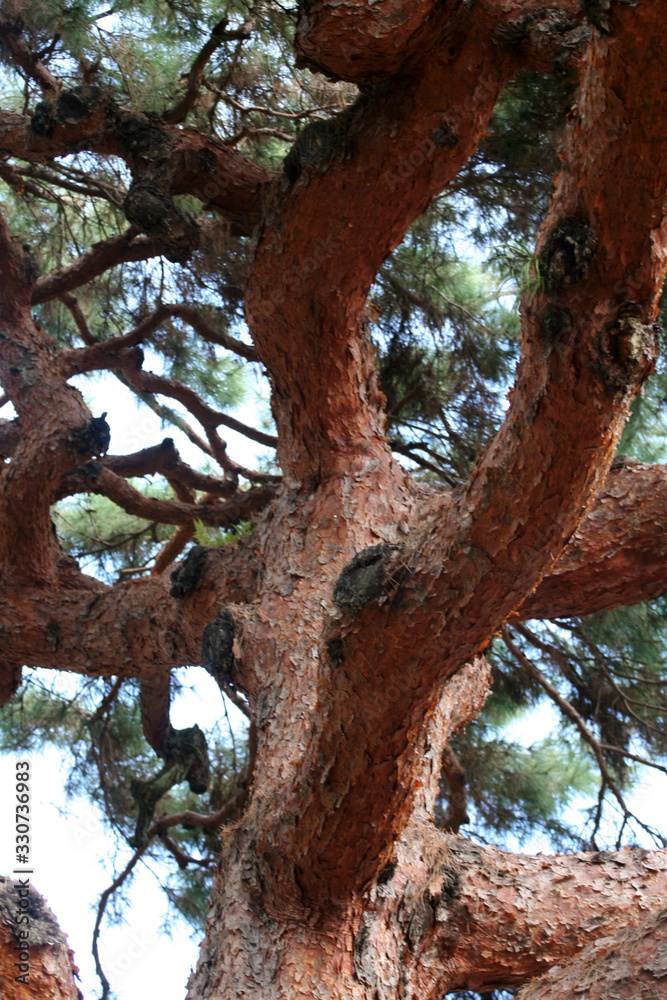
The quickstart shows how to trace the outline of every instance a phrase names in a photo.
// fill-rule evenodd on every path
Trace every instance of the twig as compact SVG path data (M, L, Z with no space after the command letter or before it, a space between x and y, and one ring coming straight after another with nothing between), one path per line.
M617 754L641 764L655 769L667 774L667 767L654 762L618 747L605 743L600 743L600 748L605 751Z
M501 634L508 649L521 665L528 675L537 681L551 699L570 720L574 723L582 738L591 748L595 757L602 779L603 785L609 788L617 801L624 818L632 817L638 825L652 836L656 837L656 832L640 820L628 809L621 792L610 773L602 751L600 743L589 729L581 716L570 702L564 698L539 669L523 652L513 641L508 629L504 628Z
M420 444L408 445L401 444L393 440L390 444L392 451L409 458L422 468L433 472L452 486L457 485L452 476L446 472L443 468L432 463L418 455L414 455L413 451L418 449L427 451L428 449Z
M207 342L214 343L250 361L256 362L260 360L254 348L230 336L223 331L217 330L195 307L184 304L168 304L162 307L168 311L169 315L177 317L185 321Z
M142 847L137 848L125 868L121 873L101 895L98 907L92 942L92 951L95 961L96 971L102 986L102 993L101 1000L108 1000L110 993L110 985L103 970L99 957L98 942L101 923L108 901L112 894L121 886L149 846L149 840Z

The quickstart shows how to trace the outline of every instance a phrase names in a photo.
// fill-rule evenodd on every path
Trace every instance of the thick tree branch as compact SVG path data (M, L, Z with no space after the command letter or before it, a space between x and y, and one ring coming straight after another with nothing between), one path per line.
M12 456L21 439L17 420L0 419L0 459L5 459Z
M395 0L379 9L360 2L339 5L328 0L317 0L300 11L295 44L298 65L306 66L339 79L366 82L390 78L433 51L436 46L449 44L466 5L450 3L440 9L430 0L422 0L417 4ZM527 0L521 4L505 5L505 14L495 32L496 40L520 48L524 64L546 73L577 58L589 33L583 22L579 4L571 0L548 6Z
M232 231L238 235L250 235L260 218L262 189L271 178L269 172L253 164L236 151L216 140L194 131L167 124L145 114L129 112L116 104L112 95L93 85L84 85L69 91L63 91L54 102L41 104L32 118L0 110L0 149L18 159L39 162L79 151L85 151L121 157L135 175L135 179L148 178L166 194L192 194L210 208L217 209L231 224Z
M455 176L474 150L486 128L500 91L519 68L511 53L491 42L488 35L503 17L496 4L481 3L471 15L462 8L460 30L453 33L446 60L431 52L434 40L422 48L420 65L365 95L330 122L310 123L285 163L291 188L282 197L282 213L261 235L246 295L246 313L256 349L272 380L274 394L272 403L280 440L278 460L287 474L300 484L347 473L370 460L388 462L381 397L376 383L371 346L363 334L362 316L371 283L389 253L401 242L409 225ZM281 247L281 268L276 282L276 248ZM357 21L361 8L345 6ZM442 109L441 94L448 94L446 115ZM350 177L357 179L351 191Z
M110 268L123 263L145 260L161 254L164 249L163 242L153 237L138 236L136 229L130 228L122 234L97 243L89 251L73 262L37 279L32 290L32 304L36 305L61 297L103 273Z
M148 576L111 587L84 575L67 561L57 585L19 590L5 576L0 583L0 647L2 651L1 672L8 675L18 664L73 671L94 676L148 679L171 668L200 663L202 633L221 603L244 604L254 599L257 573L256 554L240 541L218 549L207 549L194 568L191 564L186 581L179 584L178 597L171 596L172 584L168 576Z
M626 934L654 909L662 907L667 886L667 854L663 851L630 850L533 857L477 846L459 837L433 834L433 830L414 828L403 839L397 851L397 868L391 884L391 896L376 888L376 915L367 932L369 956L374 934L380 934L381 921L390 922L398 939L407 936L412 947L404 951L406 979L410 982L412 995L424 1000L436 1000L456 988L479 991L520 986L577 955L593 940L606 938L618 931Z
M316 733L288 808L300 817L290 840L300 883L322 896L319 880L342 864L362 882L373 873L379 854L401 828L413 787L416 748L409 735L413 719L427 715L448 675L475 655L553 566L607 473L634 394L654 364L654 321L667 263L667 222L663 195L667 184L667 145L663 140L667 101L660 16L654 6L612 7L613 31L594 35L578 107L563 155L564 168L538 243L544 287L522 305L522 361L508 416L465 487L438 504L421 537L404 546L372 546L347 565L332 593L342 618L333 619L324 640L334 678L324 723ZM297 347L308 364L315 302L324 298L306 279L307 302L297 285L288 311L269 315L253 331L257 347L277 386L274 400L285 471L294 481L308 481L316 455L320 477L371 457L379 464L384 460L371 427L373 404L366 389L363 406L334 420L327 400L355 405L361 394L336 350L362 351L351 315L365 300L368 287L360 268L377 264L373 253L390 246L391 230L399 222L385 198L376 219L373 197L363 188L354 212L363 206L365 225L355 227L360 234L372 233L372 247L352 249L347 236L345 268L337 258L330 282L320 282L332 259L324 258L317 284L336 288L327 313L318 312L318 358L331 343L325 364L328 397L308 366L308 385L286 369L285 343ZM470 98L476 87L462 78L446 89L455 105L457 88L466 96L468 124L456 147L456 157L478 139L477 126L486 121L507 65L483 63L491 11L479 2L466 41L446 67L466 75L478 58L489 81L473 111ZM305 209L313 196L331 234L341 232L332 212L345 215L336 188L338 168L333 159L325 172L309 171L309 185L285 201L279 233L287 265L295 247L296 205L302 252ZM409 127L384 90L383 115L394 115L392 162L409 136L414 148L416 123L430 128L427 102L417 86L411 93ZM416 166L396 203L402 212L438 178L441 182L455 159L449 150ZM248 293L250 319L261 316L260 290L266 303L269 250L278 236L267 229L262 236ZM355 150L363 150L365 161L389 155L375 134L373 148L364 145L363 119L371 100L355 123ZM381 821L360 841L357 820L371 800ZM306 427L292 411L296 392L308 397ZM445 85L440 66L427 62L429 86ZM334 193L331 216L322 210L325 188ZM625 205L622 238L619 243L618 199ZM642 74L628 75L629 65L642 65ZM364 369L361 359L352 375L359 380ZM609 127L598 127L604 109ZM289 315L290 331L281 329Z
M69 378L79 373L112 367L118 360L116 356L119 352L138 345L155 331L169 315L167 307L161 306L150 314L125 335L98 341L91 337L89 331L83 340L88 344L83 348L66 349L60 354L61 369L64 377ZM66 302L73 315L75 306ZM73 296L68 296L69 300L76 302ZM64 302L66 296L62 296Z
M159 575L177 559L194 536L194 529L192 525L181 525L171 536L156 555L151 572L153 575Z
M555 566L512 616L523 620L567 617L592 613L655 598L667 590L667 466L642 463L627 463L611 471Z
M606 935L584 949L571 961L559 964L542 978L519 992L516 1000L566 1000L585 989L586 1000L654 1000L664 995L667 972L667 912L661 904L648 915L643 915L638 924L624 928L614 935Z
M32 318L29 305L32 266L30 257L16 245L4 221L0 218L0 247L4 262L0 272L0 381L18 414L15 426L22 438L15 446L8 469L0 481L0 563L5 581L46 582L56 577L58 550L52 535L49 507L57 484L71 469L106 450L109 430L104 417L93 418L78 391L58 376L53 363L55 347L44 331Z
M164 757L166 744L171 728L169 714L171 701L170 692L170 673L162 673L149 680L142 682L140 690L140 705L142 728L147 741L158 756Z

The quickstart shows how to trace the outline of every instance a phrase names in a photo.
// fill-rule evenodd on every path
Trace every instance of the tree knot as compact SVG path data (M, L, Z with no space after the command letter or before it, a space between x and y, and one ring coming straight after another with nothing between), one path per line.
M565 218L551 229L539 257L539 273L544 283L545 291L549 294L555 294L564 285L573 285L583 280L589 272L591 262L597 249L598 241L593 231L586 225L573 219Z
M354 557L343 570L334 588L333 599L336 604L350 614L355 614L364 607L386 596L391 584L398 582L396 574L389 571L392 558L401 551L401 546L385 543L381 543L363 550Z
M215 617L204 629L202 640L201 665L220 683L233 682L233 676L235 664L233 649L234 638L236 629L233 614L226 608L220 608Z
M179 599L188 595L199 585L209 552L205 547L196 545L192 547L183 561L171 574L170 578L171 582L170 595Z
M99 417L93 417L83 425L70 431L68 438L69 445L76 455L100 456L107 452L110 442L110 428L106 420L107 413L105 412Z

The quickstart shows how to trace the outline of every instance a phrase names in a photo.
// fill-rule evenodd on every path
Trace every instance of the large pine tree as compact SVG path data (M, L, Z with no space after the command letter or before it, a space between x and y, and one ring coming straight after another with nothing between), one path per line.
M0 385L0 687L4 746L22 751L52 740L69 755L72 787L92 796L127 847L127 875L146 853L173 859L170 900L206 932L188 998L420 1000L525 987L522 997L659 997L665 991L665 840L627 802L639 766L665 767L667 476L662 464L667 390L658 313L667 260L667 88L660 2L507 0L366 4L138 0L113 3L5 0L0 8ZM242 746L196 725L177 730L169 720L177 668L194 663L208 673L249 720ZM27 997L76 997L68 952L36 901ZM163 421L171 435L118 455L109 452L115 413L96 404L114 378ZM527 751L504 734L507 722L549 699L563 720L557 731ZM10 882L0 885L0 989L15 990ZM530 856L502 849L538 833L566 854ZM264 386L271 410L243 420L229 412ZM589 821L578 826L566 809L576 792L590 796ZM251 460L224 443L228 429L252 442ZM82 682L66 694L47 672L74 671Z

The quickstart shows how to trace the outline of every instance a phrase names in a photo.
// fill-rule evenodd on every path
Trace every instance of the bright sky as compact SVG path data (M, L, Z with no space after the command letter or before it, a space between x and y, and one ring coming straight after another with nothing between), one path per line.
M31 847L32 884L43 894L68 937L80 970L81 986L86 1000L101 995L90 948L99 896L131 858L132 850L124 845L119 850L114 838L105 832L97 811L84 799L65 800L64 786L66 778L57 748L50 748L41 754L20 755L31 760ZM182 1000L191 966L196 963L199 942L191 939L189 926L181 919L173 919L171 940L164 932L167 899L160 887L160 867L149 861L138 866L129 891L124 924L111 925L106 917L100 938L100 954L104 970L119 1000L137 1000L141 997L160 996L162 1000ZM203 728L226 727L220 693L213 679L199 668L185 671L184 682L197 685L197 692L185 692L173 706L172 721L178 729L198 722ZM7 820L0 825L0 873L12 876L14 857L14 824L13 819L15 756L0 757L0 794L7 805ZM228 703L233 726L243 729L243 721L237 709Z

